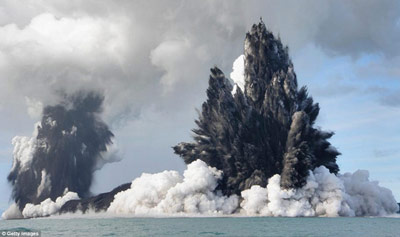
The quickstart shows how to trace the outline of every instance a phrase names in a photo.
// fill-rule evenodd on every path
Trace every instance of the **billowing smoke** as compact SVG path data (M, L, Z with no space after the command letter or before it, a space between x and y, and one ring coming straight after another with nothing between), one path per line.
M89 211L97 212L101 211L110 216L196 216L200 215L211 216L231 215L240 216L287 216L291 217L306 216L322 216L327 217L350 216L386 216L397 212L399 208L390 190L380 186L377 181L370 181L368 171L359 170L354 173L333 174L326 168L321 166L308 173L305 185L301 188L286 189L281 187L281 176L277 174L270 178L265 188L255 184L250 188L241 192L240 196L235 195L227 196L217 190L218 181L223 177L223 173L213 167L207 166L202 160L197 160L188 165L182 177L177 171L166 171L154 174L145 173L128 185L122 185L111 192L80 200L76 193L69 192L53 201L49 198L36 205L27 204L21 213L15 205L11 206L1 217L6 218L19 216L26 218L47 216L67 212L76 212L85 213Z
M215 215L224 214L278 216L366 216L386 215L394 213L398 210L398 206L390 190L379 186L377 182L370 182L368 171L358 171L353 174L338 174L339 169L336 163L336 158L339 153L327 140L334 134L313 127L319 112L319 107L307 94L306 88L297 89L296 76L287 53L287 49L266 30L263 22L253 27L246 37L244 56L240 56L234 63L234 72L230 75L235 82L234 86L217 67L212 69L207 92L208 99L203 105L199 120L196 121L198 128L193 130L195 143L182 143L174 147L175 152L183 157L188 166L182 178L176 171L166 171L156 174L144 174L133 181L129 189L118 192L107 209L108 213L128 215L194 215L198 214Z
M301 188L286 189L281 187L281 176L277 174L270 178L265 188L255 184L249 189L242 191L240 196L235 195L227 196L217 190L218 181L223 177L223 173L213 167L207 166L202 160L197 160L188 165L182 177L177 171L166 171L154 174L145 173L131 182L129 188L116 194L108 208L102 210L112 216L196 216L200 215L211 216L229 215L242 216L287 216L291 217L304 216L323 216L327 217L348 216L384 216L392 214L398 211L398 206L390 190L378 185L378 182L370 181L368 171L359 170L354 173L336 174L330 173L328 169L322 166L308 172L305 185ZM29 216L34 216L44 209L44 204L27 207L23 211L25 217ZM100 200L107 199L108 194L101 194L95 198L90 198L93 211L100 211L95 207ZM48 201L47 206L56 207L55 203ZM73 204L78 202L82 203L82 199L67 202Z
M162 214L175 214L179 213L194 214L231 214L238 206L238 198L235 194L229 197L223 196L221 192L215 192L219 180L222 176L222 172L212 167L207 166L202 160L197 160L188 165L182 177L177 171L166 171L155 174L144 174L132 182L130 189L121 192L116 195L108 210L109 212L119 214L153 215Z
M58 213L59 210L67 201L79 199L77 193L73 192L68 192L64 195L59 197L54 201L53 201L49 198L41 202L40 204L34 205L30 203L26 204L25 208L23 209L22 214L24 218L28 218L43 217L52 215L56 213Z
M76 192L68 192L59 197L54 201L49 198L36 205L29 203L26 204L23 210L20 210L18 206L14 202L2 215L2 219L14 219L27 218L46 217L58 213L62 206L67 202L71 200L78 200L79 198Z
M285 189L280 186L281 180L281 175L275 175L269 179L267 187L263 188L257 185L253 186L249 189L242 192L241 213L247 215L278 216L288 216L292 217L301 216L325 216L329 217L346 216L384 216L397 212L399 207L390 190L379 186L377 182L373 182L369 181L369 172L364 170L359 170L354 173L347 173L337 176L331 173L324 166L316 168L313 172L310 171L305 184L302 188L294 189Z
M244 79L240 79L240 71L232 73L233 78L236 83L234 89L230 82L218 68L212 68L207 93L208 99L202 106L202 110L199 118L196 122L199 128L193 129L195 142L187 143L181 143L174 147L175 153L181 156L187 165L197 159L201 159L209 165L223 171L224 175L218 187L225 195L237 194L253 185L258 185L265 187L269 178L276 174L281 174L281 187L286 188L298 188L304 186L309 171L323 164L330 172L337 173L339 169L336 163L336 158L339 153L327 140L334 134L330 132L325 132L313 127L319 112L319 107L307 93L306 88L297 89L297 82L292 63L288 55L288 49L283 46L279 39L275 39L272 33L267 30L263 22L252 26L251 31L246 35L244 48L245 54L234 63L240 65L240 59L244 57Z
M106 162L112 161L113 157L104 155L111 144L113 135L104 122L100 118L101 106L104 98L99 94L92 92L80 92L69 96L65 96L65 100L57 105L44 107L42 120L36 125L33 137L14 137L13 142L14 147L13 156L13 165L8 178L13 187L13 198L21 211L29 205L39 204L43 201L52 202L69 191L74 192L80 197L85 197L89 195L89 189L92 182L92 176L94 171L99 168ZM35 216L35 214L27 214L27 216Z

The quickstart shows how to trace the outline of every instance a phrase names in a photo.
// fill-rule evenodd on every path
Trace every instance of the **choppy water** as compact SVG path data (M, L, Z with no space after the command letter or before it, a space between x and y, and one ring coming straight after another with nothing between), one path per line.
M261 218L235 217L229 217L225 218L107 218L97 219L93 218L87 219L82 218L66 219L46 219L14 220L4 220L0 221L0 228L2 231L7 230L37 230L41 231L41 236L336 236L400 236L400 218L277 218L259 217Z

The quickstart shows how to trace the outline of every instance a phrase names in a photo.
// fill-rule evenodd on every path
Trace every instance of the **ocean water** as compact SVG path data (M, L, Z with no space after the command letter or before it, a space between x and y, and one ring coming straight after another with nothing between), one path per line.
M0 235L6 231L41 231L41 236L158 236L336 236L400 236L400 218L372 218L368 217L362 218L289 218L263 217L228 217L220 218L214 217L210 218L202 217L200 218L92 218L55 219L47 218L23 220L0 220L0 227L1 230Z

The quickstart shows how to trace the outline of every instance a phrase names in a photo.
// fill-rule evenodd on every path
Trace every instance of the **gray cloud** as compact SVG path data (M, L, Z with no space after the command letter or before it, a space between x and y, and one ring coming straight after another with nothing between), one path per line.
M356 69L357 75L358 77L368 79L374 79L375 75L380 75L381 79L389 79L398 80L400 77L400 56L399 54L395 57L389 58L379 57L378 55L377 59L373 60L372 60L364 65L361 66ZM396 48L392 50L395 52L398 49Z
M353 1L327 1L329 10L324 13L326 13L320 20L320 25L315 35L315 42L323 48L336 55L341 54L345 55L358 56L364 53L380 53L386 56L391 57L398 55L400 48L400 2L393 0L374 1L374 0L357 0Z
M5 79L2 83L1 99L14 97L19 106L25 105L25 97L48 104L57 99L55 92L61 90L71 92L88 87L106 92L106 114L111 120L120 119L127 110L134 114L144 106L154 103L177 108L194 106L187 101L200 101L201 94L197 88L205 88L208 68L216 64L229 72L233 60L242 52L242 41L247 28L261 16L271 29L282 36L284 42L288 43L292 50L296 50L311 42L329 52L346 55L357 55L364 53L379 52L389 56L396 53L399 31L399 3L395 1L345 1L341 2L333 1L324 2L318 1L207 1L196 2L186 1L120 1L116 3L112 1L28 1L24 6L11 1L5 1L1 8L0 21L3 25L0 30L3 37L0 41L0 71ZM179 93L179 100L174 96Z
M400 107L400 89L396 89L396 87L392 88L388 87L376 86L370 86L368 87L357 91L361 94L368 94L376 96L377 98L378 103L384 106L395 107Z
M381 96L380 101L383 105L391 106L396 107L400 107L400 90L396 90L398 91L390 92L389 94L383 95Z
M400 149L375 149L373 152L374 156L380 158L391 156L393 156L397 154L398 154L399 150Z

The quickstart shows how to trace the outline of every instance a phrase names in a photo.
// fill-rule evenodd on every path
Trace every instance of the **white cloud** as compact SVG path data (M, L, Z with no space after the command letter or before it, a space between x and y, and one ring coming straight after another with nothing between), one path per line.
M30 203L26 204L25 208L23 209L22 214L24 218L28 218L43 217L51 215L56 214L61 207L67 202L71 200L75 200L79 199L77 193L73 192L67 192L62 196L58 197L55 201L53 201L49 198L41 202L40 204L34 205Z
M29 116L33 119L39 120L40 119L43 108L43 103L39 101L34 99L30 99L29 97L25 97L26 104L27 108L27 112Z
M158 45L155 49L151 51L150 55L151 61L154 65L160 68L166 72L161 78L161 83L165 88L167 90L171 89L172 86L182 80L184 80L185 75L181 73L183 68L177 67L177 65L184 65L185 61L193 50L190 43L187 39L181 40L175 40L165 41Z
M242 192L243 201L241 202L242 212L248 215L283 216L325 216L329 217L346 216L383 216L395 213L399 208L390 190L384 187L379 186L378 182L369 180L369 172L365 170L358 170L353 173L348 173L336 175L332 174L323 165L310 172L306 183L302 188L296 189L282 189L280 186L280 175L275 175L269 179L267 187L253 186L249 189Z
M51 178L50 174L46 174L48 173L44 170L42 170L41 175L41 181L39 187L38 185L37 193L37 197L39 197L42 193L42 192L46 190L49 191L51 190Z
M5 54L16 62L23 62L26 64L34 66L41 66L47 60L53 60L68 59L85 63L82 59L86 59L96 62L99 55L105 54L114 59L120 58L118 54L124 50L125 44L123 37L123 29L115 23L106 19L86 17L76 18L62 18L58 19L53 15L49 13L43 13L33 18L28 26L21 28L14 24L7 25L0 28L1 37L0 42L3 54ZM41 58L43 61L36 61Z
M245 85L244 76L244 55L240 55L234 62L232 67L233 71L230 74L231 79L234 81L235 85L235 86L232 92L235 93L236 91L236 86L238 86L244 93L244 83Z
M202 160L196 160L187 166L187 170L185 170L183 177L176 171L166 171L155 174L150 174L144 173L138 178L132 181L131 188L116 194L114 199L107 211L112 213L121 214L145 215L172 214L231 214L237 207L239 198L235 195L227 197L220 194L215 194L214 191L218 184L218 180L222 178L222 172L212 167L207 166Z
M126 65L127 37L129 22L123 17L116 17L104 18L87 16L75 17L57 17L50 13L44 13L36 16L26 25L21 27L15 24L10 24L0 27L0 71L7 80L1 80L0 97L3 101L7 99L13 107L21 107L24 98L29 116L36 118L41 107L58 102L58 93L63 92L68 93L86 89L103 91L108 90L115 93L123 88L120 82L126 80L126 76L118 76L124 73L123 65ZM119 85L111 88L110 84Z

